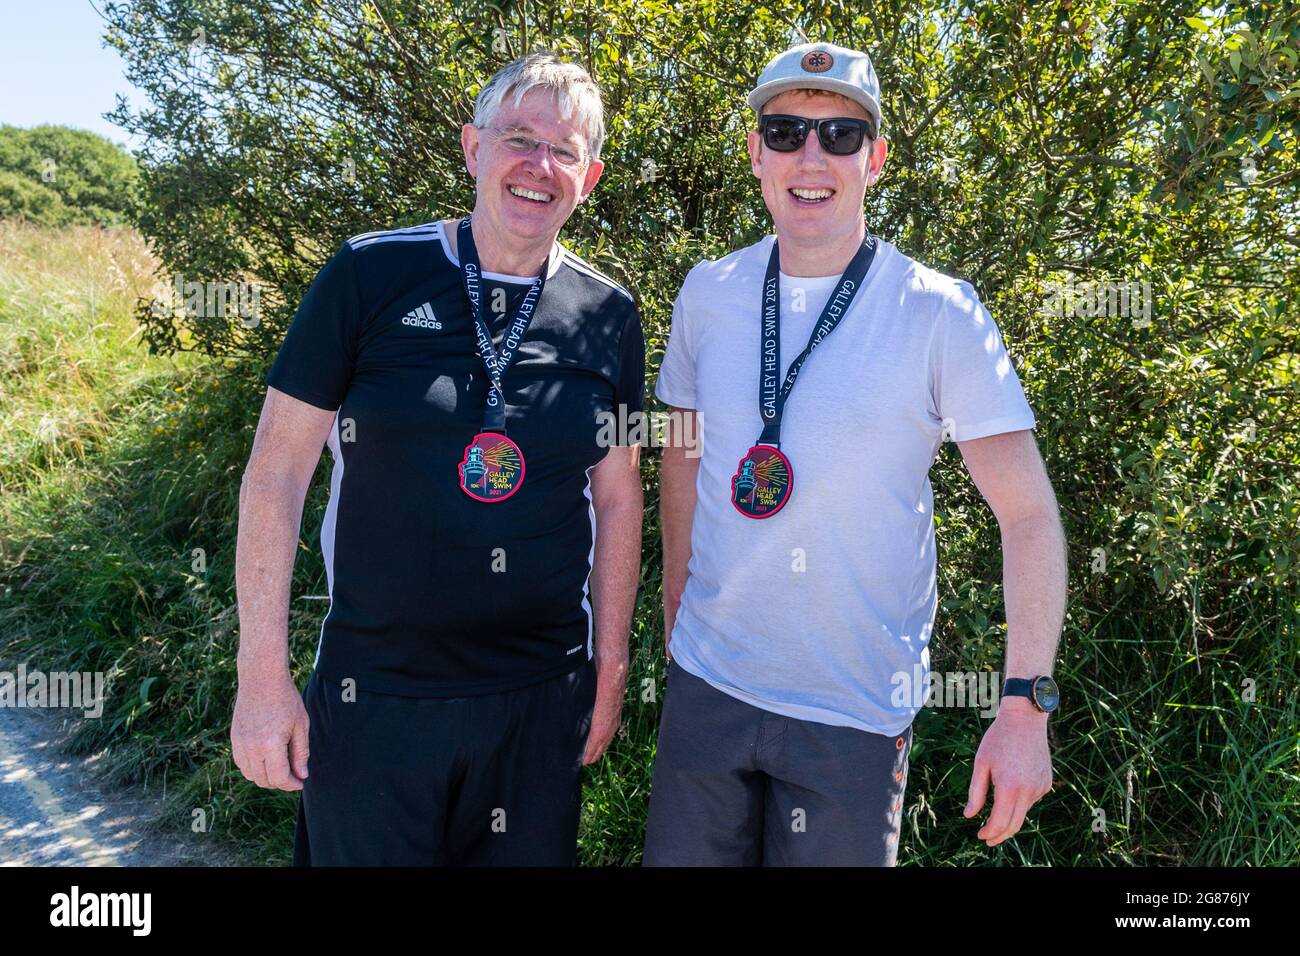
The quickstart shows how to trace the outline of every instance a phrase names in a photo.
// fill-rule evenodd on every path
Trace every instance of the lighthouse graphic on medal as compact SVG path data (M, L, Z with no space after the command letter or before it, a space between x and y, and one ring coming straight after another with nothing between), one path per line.
M463 459L458 468L461 490L476 500L493 503L505 500L518 490L524 477L525 467L523 455L517 444L503 434L492 432L483 432L476 435L464 451Z
M767 445L752 446L741 461L732 482L732 504L745 517L760 519L770 517L782 509L789 499L793 482L792 467L787 457L776 447Z

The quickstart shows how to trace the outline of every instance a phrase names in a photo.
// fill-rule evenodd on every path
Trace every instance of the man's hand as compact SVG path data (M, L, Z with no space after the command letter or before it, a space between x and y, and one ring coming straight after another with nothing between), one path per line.
M629 658L628 642L639 583L643 506L643 492L640 475L640 445L610 446L604 459L590 470L592 503L595 516L594 562L591 575L591 596L595 610L594 647L597 687L595 704L583 761L584 765L600 758L619 729Z
M988 820L976 835L991 848L1012 837L1019 831L1030 808L1053 787L1052 770L1046 731L1048 715L1037 711L1026 698L1007 698L1001 702L997 717L983 738L977 752L964 815L968 818L975 816L984 806L990 781L994 788L994 805Z
M625 657L621 662L621 667L616 664L610 667L608 661L597 661L597 688L591 726L582 761L585 766L600 759L620 728L626 684L627 661Z
M1031 430L1026 429L958 442L959 448L975 484L995 514L1002 534L1003 576L1007 624L1007 650L1003 676L1025 677L1050 674L1064 615L1067 576L1066 546L1053 491ZM1026 697L1009 697L1001 701L997 718L984 736L976 756L965 816L971 818L983 807L990 782L994 787L994 805L988 821L976 836L992 847L1014 836L1022 826L1026 813L1052 786L1051 762L1046 733L1048 715L1038 711Z
M337 412L324 410L268 386L249 461L240 488L235 570L239 617L238 688L231 728L232 756L244 776L264 788L300 790L307 774L308 717L288 667L288 612L290 585L305 495Z
M302 789L302 780L307 777L309 719L298 689L286 673L282 678L267 682L240 681L232 723L231 738L234 761L245 777L261 787L293 791Z

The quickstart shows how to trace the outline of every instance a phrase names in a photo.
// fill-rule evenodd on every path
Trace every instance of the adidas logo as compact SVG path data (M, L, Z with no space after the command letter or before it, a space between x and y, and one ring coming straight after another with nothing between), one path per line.
M440 330L442 329L442 323L435 317L430 304L427 302L405 315L402 320L403 325Z

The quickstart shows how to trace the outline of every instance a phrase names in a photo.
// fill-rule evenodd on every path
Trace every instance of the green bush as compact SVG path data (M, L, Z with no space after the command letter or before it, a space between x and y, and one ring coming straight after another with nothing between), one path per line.
M120 147L89 131L49 125L25 129L4 125L0 127L0 218L20 217L42 225L92 224L113 225L127 221L138 176L135 160Z

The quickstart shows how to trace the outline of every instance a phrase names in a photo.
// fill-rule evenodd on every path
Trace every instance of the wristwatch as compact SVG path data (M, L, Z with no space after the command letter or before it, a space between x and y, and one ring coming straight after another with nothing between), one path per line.
M1043 675L1032 678L1006 678L1001 697L1014 696L1028 697L1037 711L1049 714L1057 708L1060 700L1058 687L1050 676Z

